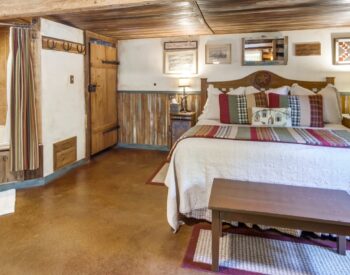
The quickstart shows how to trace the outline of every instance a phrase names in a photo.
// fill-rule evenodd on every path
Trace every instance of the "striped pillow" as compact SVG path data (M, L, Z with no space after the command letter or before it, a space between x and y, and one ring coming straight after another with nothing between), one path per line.
M234 95L222 94L219 96L220 112L220 119L221 123L232 124L250 124L252 120L252 107L262 107L267 108L267 98L266 93L262 92L258 93L246 95Z
M294 96L280 95L271 93L269 96L269 108L291 108L292 122L292 126L299 127L299 126L306 127L324 127L323 116L323 99L321 95L303 96Z

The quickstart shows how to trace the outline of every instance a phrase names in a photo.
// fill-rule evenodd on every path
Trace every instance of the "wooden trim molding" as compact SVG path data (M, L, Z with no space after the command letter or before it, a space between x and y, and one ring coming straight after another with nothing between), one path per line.
M51 37L43 36L42 39L42 48L48 50L62 51L64 52L77 54L81 54L85 55L86 53L86 46L83 44L65 40L53 38Z

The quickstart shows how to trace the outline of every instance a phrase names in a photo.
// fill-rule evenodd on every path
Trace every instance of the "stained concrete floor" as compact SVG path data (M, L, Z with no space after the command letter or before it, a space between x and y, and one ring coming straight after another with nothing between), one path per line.
M190 237L192 228L184 225L178 234L172 233L166 219L166 204L167 188L144 184L167 155L163 152L120 149L114 149L95 158L88 164L43 187L17 191L16 213L0 217L0 274L169 274L199 274L198 271L180 268Z

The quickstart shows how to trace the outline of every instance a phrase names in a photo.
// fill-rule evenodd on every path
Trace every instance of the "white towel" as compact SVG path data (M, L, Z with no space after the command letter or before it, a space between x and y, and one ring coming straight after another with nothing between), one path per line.
M16 191L15 189L11 189L6 191L0 192L0 215L4 215L12 213L16 212L15 211L15 205L16 195Z

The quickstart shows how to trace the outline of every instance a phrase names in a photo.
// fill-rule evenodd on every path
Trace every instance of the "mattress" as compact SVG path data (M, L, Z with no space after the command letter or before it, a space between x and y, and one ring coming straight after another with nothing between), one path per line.
M209 200L212 183L214 178L222 178L256 182L264 182L268 183L315 187L350 191L350 170L347 166L350 162L350 150L342 148L319 147L296 144L273 143L249 141L190 138L181 141L175 149L171 159L167 176L165 182L168 188L167 211L168 222L174 230L178 229L177 211L188 216L202 209L205 216ZM197 124L206 125L220 125L219 121L200 120ZM327 124L326 129L348 129L342 125L335 125ZM211 218L202 217L208 220ZM176 199L179 194L179 200Z

